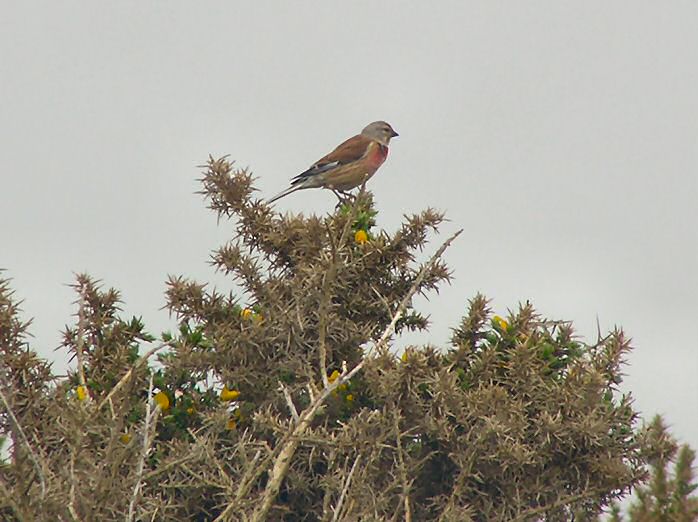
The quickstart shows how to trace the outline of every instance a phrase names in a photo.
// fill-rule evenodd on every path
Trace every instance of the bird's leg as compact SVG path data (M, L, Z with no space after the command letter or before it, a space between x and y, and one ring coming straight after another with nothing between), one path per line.
M343 203L343 199L338 190L332 189L333 194L338 198L338 201L335 207L335 211L339 210L341 207Z
M335 208L337 209L352 200L355 197L351 193L336 189L332 189L333 192L338 199L338 202Z

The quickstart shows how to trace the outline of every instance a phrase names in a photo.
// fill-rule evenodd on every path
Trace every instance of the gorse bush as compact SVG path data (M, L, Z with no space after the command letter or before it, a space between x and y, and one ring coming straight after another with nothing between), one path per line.
M413 306L414 294L432 294L452 276L440 256L455 236L445 241L425 264L416 260L444 219L432 209L409 217L394 234L379 230L372 196L364 191L328 216L282 215L255 197L252 176L224 159L210 160L203 175L203 194L219 218L235 220L235 237L212 254L211 263L235 282L239 290L227 295L184 277L170 277L166 289L167 307L178 319L179 329L153 338L140 318L122 318L119 309L120 295L82 274L76 280L76 324L65 331L62 344L74 363L68 378L57 378L27 345L28 334L6 279L0 285L1 428L9 451L0 471L0 512L5 520L212 520L353 521L590 520L644 478L659 442L639 427L629 398L617 392L629 340L618 329L588 345L575 336L571 323L544 319L527 303L506 317L494 316L483 295L470 299L447 347L411 346L398 354L393 343L400 331L428 329L427 315Z
M695 452L687 445L679 446L669 434L660 417L655 417L644 434L648 439L646 446L649 450L646 456L651 467L651 477L648 484L637 486L635 500L631 503L627 517L621 515L620 508L616 505L612 505L611 521L618 522L626 520L633 521L654 522L671 521L686 522L698 520L698 496L692 495L698 487L693 467ZM673 478L668 471L670 463L674 463Z

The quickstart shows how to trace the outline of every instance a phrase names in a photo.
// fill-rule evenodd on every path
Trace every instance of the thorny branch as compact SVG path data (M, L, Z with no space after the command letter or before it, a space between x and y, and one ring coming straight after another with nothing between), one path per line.
M278 493L282 482L285 477L302 435L308 428L319 410L333 391L339 386L349 380L362 369L369 355L374 352L382 352L394 332L396 323L403 315L411 299L419 288L427 273L431 269L451 243L462 233L461 229L444 242L427 263L423 265L411 287L400 303L390 323L384 331L378 342L371 347L364 358L351 370L343 373L333 382L328 384L321 393L299 416L299 421L291 432L290 438L284 443L280 452L276 458L258 508L253 514L251 520L255 522L262 522L266 517Z
M76 344L77 370L80 386L82 386L87 397L89 398L89 391L86 385L86 382L84 370L84 361L83 357L85 322L86 290L84 282L79 282L79 292L80 296L79 300L78 317L78 327Z

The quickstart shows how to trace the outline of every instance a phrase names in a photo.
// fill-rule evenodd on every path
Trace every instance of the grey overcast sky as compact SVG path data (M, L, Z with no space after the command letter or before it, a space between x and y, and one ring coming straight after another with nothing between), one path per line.
M597 317L603 331L621 324L635 340L623 389L634 391L637 408L648 418L662 412L678 437L698 448L698 175L698 4L694 1L484 1L146 2L140 0L115 2L3 2L0 23L0 265L12 279L26 317L35 317L33 347L64 371L64 353L52 351L75 310L69 284L74 272L85 271L122 291L125 313L141 315L155 334L174 325L162 308L166 274L180 274L225 287L229 284L207 266L208 252L230 236L231 224L216 221L197 194L198 165L211 155L228 154L255 172L261 193L269 197L287 186L288 179L372 120L386 119L399 131L387 162L370 184L380 208L379 226L394 231L403 215L431 206L448 212L443 235L463 226L467 231L445 255L455 274L453 285L422 306L433 315L432 333L400 341L445 344L469 297L483 291L500 314L529 298L544 315L576 321L580 334L595 340ZM329 212L335 197L324 191L303 191L277 202L279 211Z

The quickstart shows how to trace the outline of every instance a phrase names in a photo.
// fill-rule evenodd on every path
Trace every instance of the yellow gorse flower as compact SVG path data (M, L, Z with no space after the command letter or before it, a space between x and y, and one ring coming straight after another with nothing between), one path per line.
M154 395L154 400L159 407L164 411L170 408L170 401L166 393L160 391Z
M352 402L354 399L353 394L349 394L346 396L346 400L349 402Z
M253 320L257 325L263 321L263 314L256 312L250 308L244 308L241 312L241 317L246 320Z
M340 372L337 370L335 370L329 375L328 380L331 384L332 383L337 380L340 376Z
M228 389L226 384L220 393L220 399L225 402L230 401L234 401L240 396L240 392L237 390L232 390Z
M76 389L76 395L78 400L81 401L85 400L87 397L87 390L85 386L81 385L78 385Z
M129 443L131 439L131 435L127 433L120 435L120 440L123 444L127 444Z
M509 326L508 322L504 319L501 317L497 315L493 316L493 321L503 330L507 330Z
M231 430L232 430L236 429L237 423L235 420L231 419L229 419L226 424L226 429Z
M355 242L358 244L363 244L367 242L368 240L368 235L366 231L359 229L361 230L357 230L354 236Z

